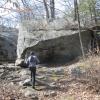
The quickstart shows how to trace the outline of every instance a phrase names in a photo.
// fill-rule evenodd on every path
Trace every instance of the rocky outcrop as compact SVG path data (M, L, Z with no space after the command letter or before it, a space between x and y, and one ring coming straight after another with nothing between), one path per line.
M77 28L78 27L77 24L71 24L66 21L55 21L50 23L46 23L46 21L36 21L26 22L28 21L24 22L20 24L19 34L18 38L17 53L18 58L24 58L28 55L30 51L35 51L39 58L41 62L49 61L60 62L64 61L66 62L75 58L76 57L81 55L81 51L79 39L79 36ZM88 45L92 37L91 36L91 32L86 30L82 30L81 35L82 35L82 39L85 53L88 52ZM72 28L75 26L75 29Z
M14 61L16 59L16 55L17 43L18 33L17 29L4 27L5 26L0 26L0 61Z

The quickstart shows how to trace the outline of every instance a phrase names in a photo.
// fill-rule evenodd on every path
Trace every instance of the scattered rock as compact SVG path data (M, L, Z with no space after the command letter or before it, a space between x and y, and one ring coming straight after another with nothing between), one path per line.
M36 95L32 92L34 91L27 90L26 92L25 90L25 97L31 97L32 95Z
M3 74L2 72L0 75L0 78Z
M22 69L19 73L19 75L23 76L28 75L29 75L29 71L25 69Z
M73 68L71 71L71 75L75 77L80 77L82 74L82 72L80 68L78 66L77 68Z
M52 91L51 93L50 91L50 96L56 96L58 94L54 91Z
M4 69L0 69L0 73L3 73L4 71Z
M38 97L39 96L33 95L35 96L32 95L31 99L34 100L39 100Z
M7 65L8 68L13 68L17 69L21 67L15 66L15 64L11 64L13 63Z
M39 79L44 79L46 77L43 75L39 76L36 77Z
M25 62L24 63L24 59L17 59L15 63L16 66L20 66L26 68L27 68L27 66Z
M25 81L20 81L19 84L21 86L31 86L31 82L30 79L26 79Z
M15 83L11 82L7 85L9 86L13 86L14 84Z
M59 75L64 74L64 69L62 68L58 68L56 69L55 70L55 74L59 74L57 75L61 74Z
M43 95L46 97L51 96L53 97L57 95L58 94L54 91L49 91L51 92L47 92Z
M38 97L35 90L31 88L28 88L21 90L23 94L24 92L24 96L27 97L31 98L33 100L38 100Z
M45 95L43 96L48 97L49 95L49 93L47 92L43 94Z
M52 88L56 88L57 87L55 82L53 82L48 85Z
M23 84L23 86L31 86L31 82L30 79L26 79Z
M22 81L18 83L19 86L23 86L23 82Z
M53 69L48 69L47 72L49 74L54 74L59 75L64 74L64 69L62 68L51 68Z
M67 71L68 69L68 74L71 74L73 69L77 67L76 65L70 65L69 67L68 65Z

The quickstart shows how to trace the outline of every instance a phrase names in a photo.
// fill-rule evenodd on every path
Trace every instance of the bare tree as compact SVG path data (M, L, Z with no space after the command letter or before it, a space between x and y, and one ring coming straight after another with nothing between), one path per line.
M74 0L75 4L76 12L78 23L79 34L79 38L81 47L82 54L83 56L83 60L85 56L84 51L82 40L81 33L80 21L79 10L77 0Z
M74 0L74 21L78 20L77 19L77 4L76 0Z
M52 22L55 18L55 1L54 0L50 0L50 6L51 16L51 20Z
M43 0L44 5L46 13L46 15L47 21L50 17L48 8L47 1L47 0Z

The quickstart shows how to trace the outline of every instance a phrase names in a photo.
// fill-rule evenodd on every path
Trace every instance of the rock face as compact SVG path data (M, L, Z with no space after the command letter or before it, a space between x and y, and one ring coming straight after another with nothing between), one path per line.
M46 21L33 21L29 22L25 21L20 24L20 26L18 40L17 50L17 54L18 58L22 58L26 57L29 53L31 51L35 51L39 58L41 62L49 61L60 62L64 61L66 62L75 58L76 57L81 55L81 51L79 39L79 36L77 28L77 24L73 25L66 22L68 21L55 21L50 23L46 23ZM83 29L81 33L84 49L85 54L88 50L88 45L91 39L92 39L90 31L85 31ZM75 29L73 28L75 25Z
M16 58L16 53L17 45L18 31L16 29L4 27L5 26L0 26L0 61L8 61L6 60L10 61L14 61Z

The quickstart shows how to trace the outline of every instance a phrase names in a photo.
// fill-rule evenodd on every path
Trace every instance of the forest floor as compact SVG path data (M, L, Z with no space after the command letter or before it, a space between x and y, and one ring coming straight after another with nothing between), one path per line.
M6 64L0 65L0 100L100 100L100 58L97 56L85 58L85 61L82 60L77 62L73 62L69 64L66 64L62 66L58 66L50 65L49 66L43 65L39 65L37 68L36 83L36 87L34 90L29 83L30 77L30 72L26 67L25 69L18 66L16 66L13 64Z

